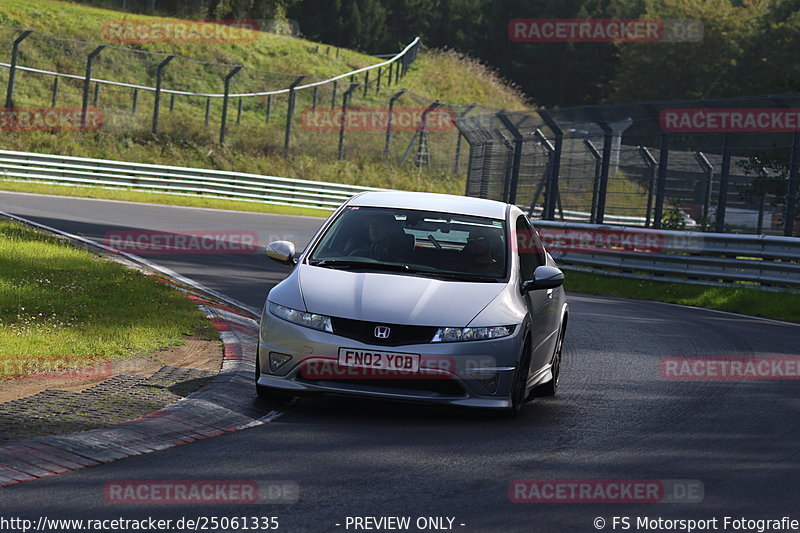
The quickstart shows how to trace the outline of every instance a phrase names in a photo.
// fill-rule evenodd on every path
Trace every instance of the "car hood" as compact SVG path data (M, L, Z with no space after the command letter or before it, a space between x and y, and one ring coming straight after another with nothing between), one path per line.
M429 278L389 273L355 272L300 264L297 278L307 311L327 315L373 322L427 326L464 327L504 290L505 283L484 283L445 281Z

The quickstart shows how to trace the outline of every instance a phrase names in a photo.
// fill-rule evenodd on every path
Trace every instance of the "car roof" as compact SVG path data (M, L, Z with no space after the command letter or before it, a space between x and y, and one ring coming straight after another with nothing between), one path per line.
M434 193L399 191L378 191L363 193L352 198L348 205L354 206L373 207L400 208L469 215L496 219L505 220L508 204L492 200L462 196Z

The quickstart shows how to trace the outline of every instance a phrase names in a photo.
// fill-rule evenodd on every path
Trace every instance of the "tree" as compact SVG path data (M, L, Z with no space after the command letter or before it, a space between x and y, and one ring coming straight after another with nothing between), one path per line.
M649 1L644 17L659 19L700 19L705 27L702 42L654 43L619 43L619 68L613 80L607 101L620 102L642 100L687 99L719 97L743 94L741 80L736 74L740 64L744 47L755 31L753 21L763 13L763 6L759 3L747 3L737 6L730 0L664 0L660 2Z

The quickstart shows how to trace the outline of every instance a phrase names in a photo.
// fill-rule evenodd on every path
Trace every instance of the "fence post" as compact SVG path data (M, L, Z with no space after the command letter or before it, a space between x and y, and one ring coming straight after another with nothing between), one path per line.
M592 188L592 198L590 206L590 223L596 223L596 210L600 179L602 171L602 156L591 141L588 139L584 139L583 143L592 156L595 160L594 178Z
M170 55L163 60L158 66L156 72L156 83L154 99L152 133L157 135L159 114L161 89L163 77L163 70L172 59L174 59L175 55ZM208 122L208 109L207 107L206 120L206 125Z
M658 170L658 163L647 148L644 146L639 146L638 149L640 155L649 169L648 194L646 209L646 214L645 227L650 228L652 221L652 215L654 191Z
M209 123L210 113L211 102L211 98L207 97L205 109L205 123L206 127Z
M21 42L31 34L34 30L24 30L17 39L14 40L12 48L12 56L10 65L6 99L5 104L5 108L13 108L13 97L16 67L17 63L19 46Z
M366 97L367 95L369 84L369 77L370 71L366 71L365 75L364 86L363 96Z
M138 88L134 88L132 99L132 110L130 114L135 115L138 105Z
M797 214L798 190L798 176L800 169L800 132L795 132L793 136L792 155L789 170L787 189L784 230L784 235L789 237L793 236L794 230L794 221Z
M604 220L606 203L612 146L613 140L613 130L597 109L593 108L590 111L595 121L603 131L604 137L602 155L601 170L597 198L597 204L595 212L595 224L603 224Z
M724 232L725 218L726 211L730 169L730 159L731 161L730 144L731 134L727 132L724 136L723 151L717 205L715 231L719 233Z
M240 124L242 114L243 104L243 99L241 96L238 101L237 117L236 124Z
M388 111L387 124L385 145L384 154L388 157L390 148L391 134L392 129L393 113L393 109L395 101L407 91L403 89L391 97L389 102Z
M317 105L318 93L318 86L314 86L312 94L312 110L315 110Z
M418 134L419 134L419 139L417 152L416 165L418 169L422 168L424 161L425 155L427 155L429 160L429 153L425 151L428 149L427 144L427 134L426 130L427 126L427 118L430 112L443 104L440 101L436 100L424 110L421 116Z
M504 197L504 202L512 204L516 204L517 191L519 176L523 141L523 137L518 128L509 119L502 110L495 115L508 130L514 138L514 147L510 175L504 187L505 192Z
M272 99L272 95L267 95L266 108L266 123L270 122L271 115Z
M461 150L462 140L463 136L460 129L456 128L457 136L456 148L453 173L458 173L459 169L459 163ZM465 117L477 104L470 104L459 116L457 120Z
M376 93L377 95L380 91L381 87L382 67L380 67L379 66L377 76L378 74L377 80Z
M339 81L335 80L332 82L333 86L333 90L332 95L331 106L329 106L333 109L336 104L336 99L338 86L338 82Z
M85 129L86 123L91 76L93 59L105 48L105 45L100 45L87 56L85 75L83 87L82 109L81 116L81 129Z
M655 203L653 216L652 227L656 229L661 229L662 225L663 211L668 167L669 149L671 139L670 134L662 133L661 136L656 189Z
M238 65L229 72L224 79L224 92L222 112L220 128L220 144L223 144L225 139L226 129L227 112L230 89L230 81L243 67L242 65Z
M710 198L712 189L713 167L704 154L700 150L693 153L696 160L703 170L705 175L704 194L704 199L702 211L702 227L705 232L708 228L709 222Z
M537 112L555 135L555 142L546 194L546 201L543 219L548 220L554 220L555 216L555 210L559 195L558 187L560 168L560 164L563 142L563 132L552 118L548 111L544 110L538 110Z
M288 106L286 123L285 134L284 151L285 155L288 155L290 143L291 127L295 105L295 88L301 83L305 76L298 76L289 88Z
M54 76L52 91L51 103L51 107L56 107L59 85L59 78L58 76Z
M341 161L344 157L344 145L346 122L346 117L349 99L352 92L362 83L351 83L350 87L345 92L343 95L342 104L342 111L340 119L339 141L338 146L338 160Z
M96 107L98 106L100 87L100 86L99 82L96 82L95 85L93 96L93 106Z
M542 179L537 187L532 200L529 211L529 217L533 215L534 210L541 192L545 185L549 184L550 178L552 171L555 152L555 147L544 135L538 127L534 131L534 136L543 147L544 147L548 154L548 158L543 175ZM545 203L542 208L542 218L544 218L547 206L547 197L545 197Z
M794 233L794 226L797 215L798 191L798 174L800 174L800 132L795 131L793 135L793 140L791 154L791 160L789 164L788 179L786 197L786 202L784 216L784 235L791 237ZM791 108L791 105L779 98L777 101L779 105L785 108Z

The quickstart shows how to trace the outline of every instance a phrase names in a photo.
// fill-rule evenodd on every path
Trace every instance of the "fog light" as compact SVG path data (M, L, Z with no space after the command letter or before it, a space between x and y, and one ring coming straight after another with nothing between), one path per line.
M482 372L472 372L472 377L482 385L488 392L493 393L497 392L498 382L498 373Z
M269 357L269 364L270 370L273 374L275 372L290 360L291 360L291 356L285 354L270 352Z

